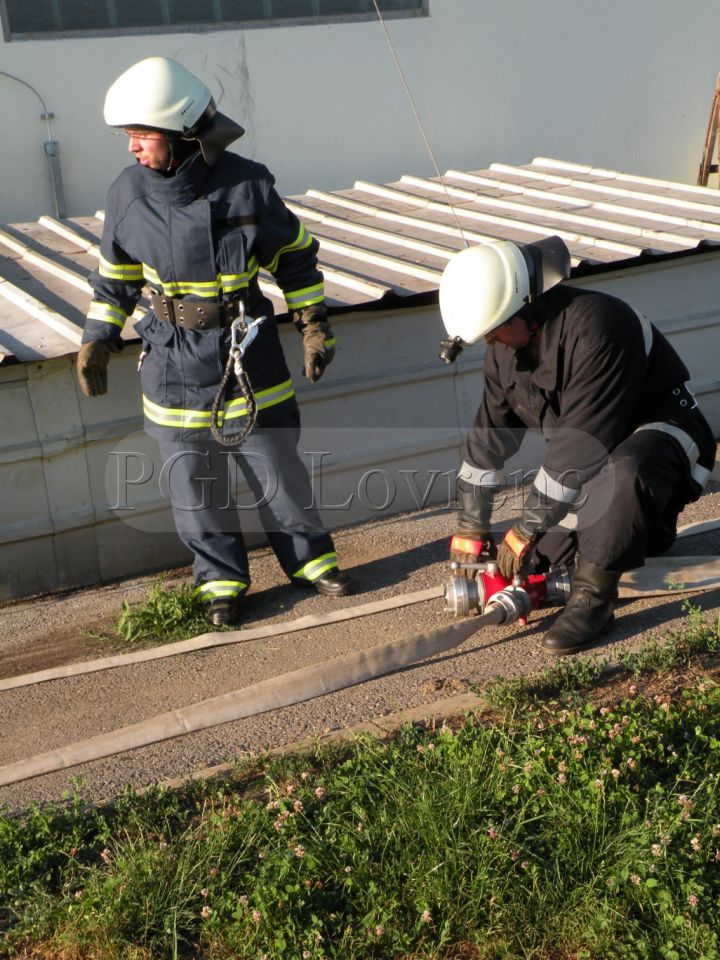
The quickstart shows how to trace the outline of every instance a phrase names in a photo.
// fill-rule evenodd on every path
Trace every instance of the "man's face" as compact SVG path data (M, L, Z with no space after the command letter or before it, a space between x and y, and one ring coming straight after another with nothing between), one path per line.
M154 170L166 171L170 162L170 151L166 135L159 132L128 128L125 132L129 139L128 149L135 157L140 164Z
M514 350L520 349L528 345L531 337L531 334L525 319L523 317L516 315L501 325L490 332L485 338L486 343L490 345L496 342L501 343Z

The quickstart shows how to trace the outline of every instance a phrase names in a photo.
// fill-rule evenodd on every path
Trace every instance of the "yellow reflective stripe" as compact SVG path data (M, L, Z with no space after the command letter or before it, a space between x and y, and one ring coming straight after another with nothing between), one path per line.
M170 297L192 295L207 299L211 299L217 297L221 291L220 276L214 281L193 282L191 281L162 281L161 285L164 294Z
M143 395L143 408L145 416L152 422L162 426L196 429L210 428L212 414L210 410L197 410L163 407ZM291 380L289 379L279 385L259 391L255 395L258 410L262 410L280 403L294 396L294 391ZM222 424L226 419L234 419L247 414L247 402L243 397L225 403L223 410L218 412L218 423Z
M119 308L100 301L92 301L88 310L87 319L92 320L97 320L113 324L123 329L127 318L127 314Z
M203 298L212 298L217 296L221 293L232 293L247 287L249 283L259 272L260 268L255 257L251 256L248 262L248 270L242 273L232 274L222 274L218 273L214 281L180 281L162 280L157 272L147 264L143 265L144 274L148 281L160 289L167 296L195 295Z
M255 394L256 401L258 410L266 409L283 402L295 395L291 380L288 380L274 388L261 391ZM231 420L247 414L247 401L243 398L237 398L224 405L224 418L219 419Z
M249 283L247 274L224 275L224 274L219 276L219 281L221 285L223 293L228 294L248 287Z
M247 590L248 586L247 582L239 580L217 580L206 582L197 586L194 592L203 599L226 597L236 597Z
M324 294L324 282L309 287L294 291L286 291L284 295L288 308L295 309L321 302L325 299Z
M336 343L336 339L333 335L333 337L324 340L325 346L329 348L334 348Z
M145 416L151 421L156 424L169 427L209 428L211 420L211 411L196 411L180 409L166 408L156 404L143 395L143 408Z
M337 556L336 552L332 551L306 563L297 570L293 575L293 579L304 579L312 582L320 577L329 570L337 567Z
M259 272L260 268L258 263L254 256L251 256L248 262L248 270L240 274L225 274L219 275L218 279L224 293L231 293L243 288L248 287L249 283Z
M130 282L141 281L144 279L143 270L143 265L134 263L122 264L116 264L109 261L100 254L99 263L99 273L102 277L113 280L118 280Z
M269 264L263 265L265 269L274 274L277 269L280 257L284 254L290 252L295 252L307 248L313 241L312 235L307 231L303 224L300 224L298 235L293 242L279 249L273 259Z
M163 281L155 270L147 264L143 264L143 269L148 282L161 289L164 294L171 297L190 294L207 299L216 297L221 291L220 278L219 274L214 281Z

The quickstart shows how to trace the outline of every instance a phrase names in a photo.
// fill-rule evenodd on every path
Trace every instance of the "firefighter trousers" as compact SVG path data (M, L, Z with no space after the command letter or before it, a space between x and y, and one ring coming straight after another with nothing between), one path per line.
M687 456L677 441L663 433L649 430L634 433L615 448L601 471L584 484L578 504L576 530L554 529L545 534L535 545L531 562L534 568L540 570L571 563L576 552L602 569L622 572L642 566L646 557L663 554L675 541L678 515L687 504L698 498L702 488L691 478Z
M247 533L264 532L283 570L291 581L311 583L338 565L332 539L324 529L313 503L313 495L306 468L297 451L300 430L298 412L294 412L268 426L255 428L239 447L224 447L212 440L197 442L160 440L160 453L163 464L164 495L170 500L177 534L194 555L194 575L199 594L205 599L240 596L248 587L251 581L243 528ZM244 480L248 488L240 497L238 489Z

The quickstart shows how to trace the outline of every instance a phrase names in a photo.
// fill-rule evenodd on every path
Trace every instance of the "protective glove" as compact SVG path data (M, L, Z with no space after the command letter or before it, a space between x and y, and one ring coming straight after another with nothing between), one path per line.
M108 385L107 370L110 353L119 353L122 349L122 341L109 339L89 341L81 345L78 353L76 369L80 388L85 397L95 397L106 394Z
M304 360L303 373L312 383L318 382L327 365L333 360L335 340L330 323L327 319L327 311L324 304L316 304L299 311L293 311L291 315L293 322L303 337Z
M470 531L464 529L456 531L451 540L450 547L450 562L465 563L478 563L495 558L497 552L493 536L489 533L478 531ZM478 571L473 569L461 569L454 571L456 576L462 576L468 579L475 579Z
M527 552L538 538L538 534L532 533L520 524L516 524L507 533L498 550L497 557L498 569L502 576L510 580L523 574Z

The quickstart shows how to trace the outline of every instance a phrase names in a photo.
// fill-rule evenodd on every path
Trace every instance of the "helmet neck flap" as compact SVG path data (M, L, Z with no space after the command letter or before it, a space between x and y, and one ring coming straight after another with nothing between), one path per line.
M139 128L161 132L167 135L171 153L170 172L177 167L177 158L181 157L180 164L196 150L197 146L188 152L182 142L197 143L205 161L210 166L214 165L224 149L244 134L244 128L218 111L208 87L178 62L166 57L150 57L136 63L118 77L108 90L104 106L104 119L109 126L123 128Z

